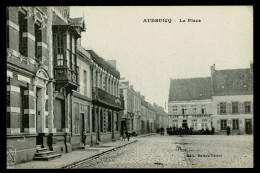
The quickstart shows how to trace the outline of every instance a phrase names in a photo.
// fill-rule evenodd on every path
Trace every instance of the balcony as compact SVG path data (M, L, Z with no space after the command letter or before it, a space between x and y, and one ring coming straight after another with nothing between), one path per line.
M92 96L93 102L95 102L101 104L106 105L122 110L124 109L124 100L115 96L114 96L99 88L95 87L93 87L92 90Z
M65 67L55 67L54 70L55 79L57 84L57 87L65 87L69 93L70 92L73 90L76 90L79 85L78 74L78 68L77 66L77 71L73 71Z

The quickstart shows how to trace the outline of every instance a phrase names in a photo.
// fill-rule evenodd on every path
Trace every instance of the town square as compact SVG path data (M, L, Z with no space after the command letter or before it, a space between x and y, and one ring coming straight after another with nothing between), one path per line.
M6 13L6 108L6 169L68 169L111 168L254 168L254 89L253 34L253 6L170 6L166 7L154 6L27 6L6 6Z

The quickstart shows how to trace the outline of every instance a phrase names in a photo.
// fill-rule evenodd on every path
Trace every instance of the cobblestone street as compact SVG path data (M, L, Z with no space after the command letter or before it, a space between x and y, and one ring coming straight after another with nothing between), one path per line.
M109 153L98 158L94 159L74 168L213 168L232 167L230 168L247 167L253 167L253 136L213 136L209 135L201 136L164 136L155 135L143 138L139 138L137 142Z

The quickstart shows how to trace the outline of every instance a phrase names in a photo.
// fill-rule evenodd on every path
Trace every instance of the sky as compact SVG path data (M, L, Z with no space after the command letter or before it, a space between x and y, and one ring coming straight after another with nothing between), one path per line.
M144 95L146 100L152 104L155 103L163 107L167 106L169 91L170 79L183 78L206 77L210 77L210 66L215 65L216 70L227 69L246 68L250 68L250 62L253 62L253 7L246 6L159 6L82 6L72 6L70 9L70 17L84 17L87 31L82 33L82 38L81 43L84 48L93 50L100 56L106 60L116 60L118 69L121 77L129 81L134 87L134 91L139 91ZM171 23L167 22L144 22L145 19L171 19ZM188 22L188 19L200 20L202 22ZM179 22L184 19L186 22Z

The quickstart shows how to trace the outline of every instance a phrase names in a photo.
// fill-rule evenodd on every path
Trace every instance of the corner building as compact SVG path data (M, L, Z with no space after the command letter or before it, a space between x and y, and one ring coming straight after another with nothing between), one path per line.
M7 48L7 132L7 147L16 151L15 164L22 162L31 161L35 155L37 146L60 153L70 152L72 149L71 138L73 126L72 122L71 105L71 98L72 94L79 86L79 79L77 61L77 39L81 37L81 32L85 30L84 22L79 22L83 20L69 18L69 7L48 7L44 6L38 7L7 7L6 11L7 17L7 30L6 34Z
M221 133L225 133L228 125L231 129L231 134L253 134L253 72L253 65L251 62L250 67L251 68L239 69L215 70L215 65L211 66L211 73L213 96L212 94L213 124L217 132Z

